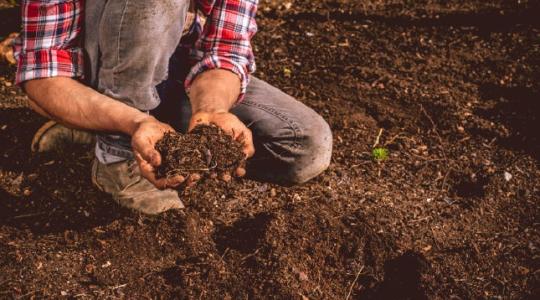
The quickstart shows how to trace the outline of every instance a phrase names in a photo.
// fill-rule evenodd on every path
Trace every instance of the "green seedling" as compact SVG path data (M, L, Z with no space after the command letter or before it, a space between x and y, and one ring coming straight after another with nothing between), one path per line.
M372 156L375 161L383 161L387 159L389 154L389 153L388 149L380 147L375 147L377 148L373 148L372 152Z

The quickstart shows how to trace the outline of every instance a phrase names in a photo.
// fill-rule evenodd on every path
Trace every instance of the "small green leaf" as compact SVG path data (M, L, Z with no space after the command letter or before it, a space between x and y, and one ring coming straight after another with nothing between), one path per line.
M389 154L389 153L388 149L379 147L372 149L372 156L374 160L379 161L383 161L387 159Z

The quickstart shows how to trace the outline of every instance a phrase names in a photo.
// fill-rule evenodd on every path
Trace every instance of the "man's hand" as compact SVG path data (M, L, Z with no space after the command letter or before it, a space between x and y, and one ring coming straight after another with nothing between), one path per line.
M252 135L251 131L234 115L228 112L238 99L240 92L241 81L237 74L226 70L214 69L205 72L196 77L192 85L190 93L190 97L193 113L190 123L189 130L200 124L208 124L212 123L221 128L235 139L243 144L243 151L248 158L252 156L255 152ZM246 172L243 167L239 167L235 172L238 177L244 176ZM231 180L231 174L226 173L218 175L225 181Z
M243 145L243 151L247 158L251 157L255 152L251 130L246 127L236 116L228 112L216 112L210 113L204 112L194 113L191 119L189 127L189 132L198 125L212 123L223 129L226 134L228 134ZM243 177L246 172L243 166L236 169L234 176ZM225 173L219 175L223 181L228 181L231 179L231 174Z
M155 148L156 143L161 139L166 132L170 131L174 131L174 129L168 125L159 121L152 117L148 116L139 122L132 136L132 147L142 175L152 183L159 189L174 188L178 186L187 180L187 184L191 185L199 179L199 175L190 175L187 179L180 175L169 178L156 179L155 169L161 164L161 155Z

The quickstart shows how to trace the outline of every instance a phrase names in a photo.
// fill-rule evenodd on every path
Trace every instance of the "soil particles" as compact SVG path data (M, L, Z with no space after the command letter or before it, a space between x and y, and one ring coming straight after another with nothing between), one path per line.
M91 185L90 174L93 147L67 146L61 153L31 154L31 136L46 121L28 108L24 94L13 84L15 67L0 66L0 299L49 298L271 299L540 299L540 173L539 169L540 63L540 8L538 1L388 0L300 0L288 1L260 0L258 16L259 32L253 41L258 68L255 74L312 107L327 120L333 131L334 151L330 169L304 185L287 187L245 179L230 181L208 180L189 189L181 197L188 208L149 218L123 208ZM0 38L19 28L19 8L10 1L0 0ZM208 166L207 155L202 151L198 166Z
M197 173L206 177L210 177L212 173L216 174L226 172L232 175L234 171L243 164L245 157L242 151L242 144L228 135L220 128L212 124L210 125L199 125L187 134L183 134L175 132L167 132L162 139L157 142L156 147L162 158L162 162L156 171L156 176L159 178L181 175L185 178L193 173Z

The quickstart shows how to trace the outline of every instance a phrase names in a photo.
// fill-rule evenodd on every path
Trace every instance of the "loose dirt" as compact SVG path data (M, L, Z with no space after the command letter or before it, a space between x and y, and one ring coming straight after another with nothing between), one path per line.
M158 150L162 158L162 162L156 171L157 178L170 177L177 175L181 175L185 177L193 173L197 173L201 175L203 179L214 174L226 172L232 174L236 169L242 165L245 160L241 143L235 140L218 127L212 124L210 125L200 125L196 127L188 134L184 134L173 132L168 132L164 136L156 145L156 150Z
M301 186L285 187L245 179L227 183L211 179L181 195L188 208L156 217L140 216L115 205L111 198L93 188L89 178L92 148L67 148L62 154L32 155L28 149L33 133L45 121L26 108L22 92L12 84L14 68L0 67L0 286L0 298L64 297L83 298L287 299L540 299L540 183L539 158L540 40L539 5L534 1L362 1L328 0L260 1L259 32L254 41L259 77L275 85L321 113L333 129L335 147L331 166L324 174ZM16 23L17 9L3 7L0 11L0 36L6 36ZM390 150L386 161L374 161L371 152L379 135L377 146Z

